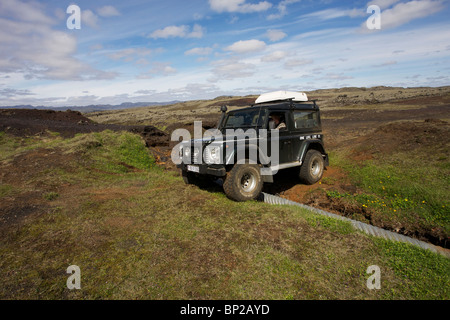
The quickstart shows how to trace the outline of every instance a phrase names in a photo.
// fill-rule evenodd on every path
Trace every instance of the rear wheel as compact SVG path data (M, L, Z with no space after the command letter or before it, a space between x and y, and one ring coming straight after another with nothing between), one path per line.
M258 165L248 164L237 164L228 172L223 185L224 191L228 197L236 201L245 201L255 199L261 192L263 185L263 183L260 172L260 168Z
M311 185L317 182L321 179L323 175L324 165L324 160L322 155L319 151L311 149L307 153L305 157L304 161L300 169L299 176L301 181L306 184Z

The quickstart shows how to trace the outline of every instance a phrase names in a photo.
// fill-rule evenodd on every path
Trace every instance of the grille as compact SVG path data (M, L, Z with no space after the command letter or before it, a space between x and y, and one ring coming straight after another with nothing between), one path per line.
M199 164L201 159L200 158L201 155L199 151L199 148L192 148L191 151L191 163L195 164Z
M210 156L210 150L209 148L205 148L205 161L208 165L209 164L212 162Z

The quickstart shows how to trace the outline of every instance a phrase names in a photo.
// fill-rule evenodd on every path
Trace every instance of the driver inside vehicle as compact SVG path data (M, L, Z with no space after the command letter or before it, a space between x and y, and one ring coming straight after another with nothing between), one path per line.
M276 114L272 114L271 117L273 121L273 124L269 124L269 128L271 129L273 128L276 130L284 130L286 129L286 125L284 121L282 121L280 115Z

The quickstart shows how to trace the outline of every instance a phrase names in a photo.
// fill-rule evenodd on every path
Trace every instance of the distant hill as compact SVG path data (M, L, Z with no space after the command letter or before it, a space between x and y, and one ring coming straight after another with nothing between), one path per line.
M160 106L168 105L178 103L183 101L174 100L176 101L162 102L138 102L134 103L130 102L125 102L118 105L103 104L99 105L77 106L66 106L62 107L44 106L23 105L7 106L0 106L0 109L45 109L49 109L58 111L62 111L69 110L78 111L84 113L100 111L111 110L119 110L139 107Z

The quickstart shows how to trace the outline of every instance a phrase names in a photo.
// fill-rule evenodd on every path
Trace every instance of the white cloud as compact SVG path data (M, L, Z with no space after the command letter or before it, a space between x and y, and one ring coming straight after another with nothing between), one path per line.
M97 28L98 18L98 16L90 10L88 8L87 10L83 10L81 13L81 15L82 27L84 23L85 24L93 28Z
M260 12L265 11L272 7L271 3L267 1L263 1L253 4L246 3L246 0L209 0L209 2L211 9L219 13L224 12L234 12L245 13Z
M277 7L278 11L278 13L269 15L268 18L270 20L278 19L286 15L287 13L287 7L288 5L296 3L300 1L301 0L284 0L280 2Z
M0 99L3 98L13 98L19 96L26 96L33 95L35 94L26 89L20 89L6 88L2 88L4 89L0 89Z
M280 30L275 30L271 29L267 31L266 36L269 40L273 42L278 41L286 37L287 35L287 34Z
M154 62L152 68L143 73L141 73L138 77L138 79L149 79L156 75L164 76L168 76L177 73L177 70L171 66L170 67L170 63L162 62Z
M232 59L228 60L223 60L217 61L212 64L216 66L212 70L214 77L209 79L209 81L214 82L221 80L232 80L238 78L243 78L252 76L255 72L255 65L247 63Z
M373 0L368 3L367 2L367 7L371 6L372 5L377 5L382 10L383 10L389 7L398 2L400 1L398 0Z
M128 97L128 101L162 101L183 100L202 99L209 98L213 98L223 94L223 92L219 87L214 84L208 84L197 82L184 84L163 90L141 90L135 91L136 96L132 97ZM124 102L119 100L117 103Z
M151 49L145 48L126 48L128 49L124 49L116 51L107 55L112 59L115 60L122 60L128 62L138 59L142 59L141 57L149 55L153 52Z
M103 17L108 17L119 16L120 14L120 13L115 7L108 5L97 9L98 16L99 15Z
M434 1L432 0L421 0L417 1L411 1L404 3L400 3L394 6L393 8L385 10L381 12L381 29L387 29L394 28L407 23L413 20L431 15L443 9L444 7L443 2L439 0ZM363 29L367 30L366 22L362 26Z
M397 64L397 61L393 60L389 60L391 61L386 61L382 63L377 65L373 65L373 67L383 67Z
M328 73L324 79L337 80L342 80L353 79L353 77L351 76L347 76L342 73Z
M34 3L24 3L18 0L7 0L0 3L0 11L2 16L0 23L0 72L9 73L13 72L22 74L25 79L38 78L72 80L113 78L116 74L97 70L74 57L77 51L77 41L76 37L65 32L52 29L52 27L57 21L45 15L42 8Z
M193 18L195 20L202 20L204 17L202 14L198 13L194 13Z
M278 50L267 55L262 57L261 60L263 62L275 62L280 61L286 57L287 55L288 54L284 51Z
M197 24L196 23L193 27L192 33L191 31L187 36L189 38L202 38L204 33L204 28Z
M204 33L204 28L197 24L193 25L193 28L191 32L189 26L185 25L177 26L174 25L165 27L164 29L160 29L156 30L149 35L149 37L154 39L163 38L167 39L168 38L180 37L181 38L202 38Z
M241 54L243 53L247 53L260 51L264 50L266 46L265 42L259 40L253 39L251 40L239 41L234 43L231 45L225 48L225 50L230 51Z
M311 59L291 59L287 61L286 61L284 65L285 68L287 69L294 68L299 66L308 65L313 63L313 60Z
M49 17L45 15L43 5L36 2L32 2L26 3L20 1L14 0L2 0L0 3L0 12L2 16L32 23L49 25L55 22Z
M310 13L302 16L302 17L307 18L312 18L322 20L327 20L339 18L344 17L349 17L353 18L358 17L363 17L367 16L367 14L365 10L357 9L350 9L344 10L342 9L333 8L329 9L326 9Z
M198 47L185 51L185 55L209 55L211 54L213 49L209 47Z
M160 38L181 37L185 37L188 31L188 26L184 25L180 26L168 26L163 29L159 29L155 31L150 34L150 37L155 39Z

